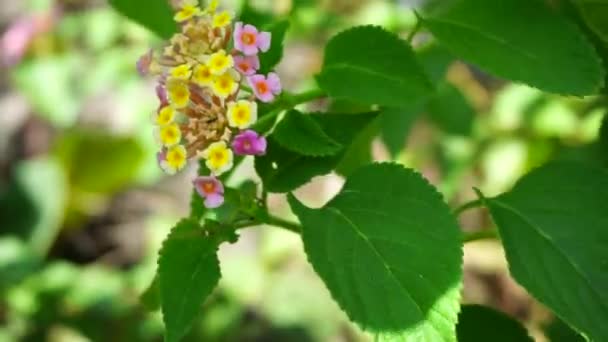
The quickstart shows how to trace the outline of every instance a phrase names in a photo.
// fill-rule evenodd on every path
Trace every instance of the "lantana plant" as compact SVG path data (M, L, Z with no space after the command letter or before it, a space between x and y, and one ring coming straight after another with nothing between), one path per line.
M472 123L461 124L461 118L471 115L464 97L448 79L446 71L456 57L504 79L527 84L550 93L584 96L605 92L606 67L593 45L602 42L601 37L587 38L601 26L583 11L580 20L573 21L542 1L520 0L454 0L431 11L417 13L406 39L381 27L366 25L348 29L334 36L325 46L322 67L315 80L318 87L295 95L282 90L280 78L271 70L281 58L283 38L289 24L286 20L274 21L271 15L242 14L242 18L263 23L238 22L214 0L202 9L195 0L178 0L175 18L166 0L109 0L119 10L166 38L179 29L162 51L149 51L138 61L138 71L158 77L157 96L161 104L153 116L160 168L171 175L184 169L188 161L200 161L198 176L193 181L192 213L174 226L159 253L157 278L167 342L175 342L185 336L202 305L222 277L217 253L220 244L238 241L238 230L258 225L272 225L300 234L307 258L333 298L351 320L383 341L488 341L494 339L494 331L470 340L468 333L484 332L488 329L468 329L484 318L492 328L504 320L511 327L519 325L499 315L497 322L489 309L460 305L463 282L463 244L485 238L500 239L514 279L576 331L594 341L608 341L607 253L608 229L608 159L608 119L604 119L598 143L586 147L580 157L548 162L521 178L511 190L491 198L476 189L477 197L452 209L437 188L415 170L398 163L371 163L371 141L380 134L395 158L402 150L411 124L423 111L437 127L455 134L470 134ZM347 177L343 189L322 208L308 208L292 192L318 176L334 172ZM253 156L260 184L231 188L222 183L245 156ZM485 206L496 227L471 233L460 227L457 217L465 211ZM274 216L267 206L267 193L287 194L287 201L298 222ZM302 113L294 107L319 98L328 98L330 111L323 113ZM149 4L162 14L162 25L138 13L142 4ZM427 31L433 49L413 46L420 29ZM507 337L511 341L530 340L522 326Z
M258 119L258 101L269 103L282 93L281 81L274 71L266 75L259 74L260 64L259 54L269 51L272 41L271 32L264 32L252 25L240 22L233 23L233 15L227 11L218 11L218 1L212 1L205 9L201 9L196 0L183 0L174 18L179 25L181 32L175 34L160 52L151 50L138 60L137 69L141 75L153 75L159 77L156 92L160 104L153 118L156 139L160 146L158 161L161 168L170 175L183 170L189 161L203 159L209 173L192 180L197 193L205 199L204 204L207 208L217 208L224 203L224 188L218 177L233 168L235 155L264 155L267 147L266 138L250 128Z

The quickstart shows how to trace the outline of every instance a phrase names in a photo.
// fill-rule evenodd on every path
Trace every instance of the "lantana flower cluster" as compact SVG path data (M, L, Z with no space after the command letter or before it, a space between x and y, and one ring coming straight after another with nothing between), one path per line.
M281 82L275 73L259 74L260 64L259 54L270 50L272 36L269 32L262 32L252 25L236 22L233 26L233 15L227 11L218 11L218 0L212 0L205 9L199 8L197 0L182 0L174 19L180 24L181 32L174 35L161 52L151 50L139 59L137 66L141 75L150 74L159 77L156 92L161 104L153 117L156 137L161 147L158 156L159 165L167 174L174 174L184 168L189 160L203 159L210 172L208 176L198 176L193 182L195 189L204 199L205 207L212 208L220 206L224 200L224 188L218 177L233 167L234 155L263 155L266 150L266 139L250 128L257 121L257 100L267 103L273 101L281 92Z

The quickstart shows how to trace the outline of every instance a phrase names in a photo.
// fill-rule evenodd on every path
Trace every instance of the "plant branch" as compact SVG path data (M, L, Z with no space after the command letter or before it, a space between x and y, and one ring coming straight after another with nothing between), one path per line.
M415 36L419 31L422 27L422 21L418 13L414 12L416 16L416 20L417 20L415 25L412 29L408 34L406 40L411 46Z
M465 203L454 210L453 213L456 216L458 216L464 212L470 209L477 208L483 206L483 200L481 199L477 199Z
M281 218L275 216L269 215L269 216L265 221L264 223L270 225L288 230L295 233L300 234L302 229L301 225L297 223L285 220Z

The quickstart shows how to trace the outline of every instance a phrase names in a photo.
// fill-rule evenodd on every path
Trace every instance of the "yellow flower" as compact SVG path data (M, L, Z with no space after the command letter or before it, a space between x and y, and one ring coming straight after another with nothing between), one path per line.
M208 66L201 64L195 67L192 76L194 83L202 87L211 87L215 78L212 74Z
M216 11L219 4L219 0L211 0L209 3L209 4L206 9L206 12L213 13Z
M232 55L227 55L224 50L221 50L213 54L212 54L207 62L207 66L209 67L212 74L217 75L221 75L225 73L228 69L234 67L234 61Z
M189 103L190 95L190 91L187 83L184 82L177 79L170 79L167 83L167 90L170 103L177 109L186 107Z
M166 173L170 174L174 174L184 168L187 162L187 152L186 148L182 145L177 145L168 149L164 155L164 159L160 161L160 166Z
M215 78L213 85L213 91L215 95L223 99L224 99L236 92L238 88L238 84L233 76L228 72L224 74Z
M228 103L227 119L230 126L241 129L245 129L251 126L257 119L257 103L245 100L241 100L237 102L232 102Z
M189 65L187 64L183 64L178 66L171 69L170 73L172 77L176 79L187 80L189 79L192 73L192 72Z
M210 145L207 149L202 152L202 156L206 161L206 165L211 171L214 175L218 176L227 171L231 169L233 165L233 152L229 149L224 141L219 141L221 142L216 142Z
M182 136L180 128L177 124L173 124L161 127L159 131L159 139L161 144L166 147L170 147L178 144L181 140Z
M165 126L171 124L174 120L176 115L176 111L170 106L165 106L159 111L155 117L155 123L160 126Z
M232 19L231 15L228 11L224 11L222 12L214 15L213 18L213 28L221 28L227 26L231 23Z
M191 4L186 3L181 7L180 11L175 14L174 19L175 21L179 22L183 22L188 20L195 16L197 16L201 14L202 13L199 7Z

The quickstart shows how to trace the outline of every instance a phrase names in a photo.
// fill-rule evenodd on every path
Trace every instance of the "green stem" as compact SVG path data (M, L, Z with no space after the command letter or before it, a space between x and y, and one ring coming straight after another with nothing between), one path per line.
M297 94L292 95L287 93L284 93L279 102L274 109L265 115L252 126L252 129L263 127L270 121L275 120L277 116L283 112L283 111L292 109L298 105L305 103L327 96L323 90L319 89L313 89Z
M477 208L483 206L483 200L481 199L477 199L465 203L454 210L454 215L458 216L464 212L470 209Z
M415 26L413 28L409 33L406 39L406 40L411 46L415 36L419 31L422 27L422 21L418 14L415 11L417 21L416 22Z
M295 233L300 234L301 232L302 227L297 223L285 220L281 218L275 216L269 215L269 216L265 221L266 224L285 229Z
M476 241L486 239L498 239L498 233L496 229L486 229L482 230L473 232L463 232L462 236L462 240L464 243Z

